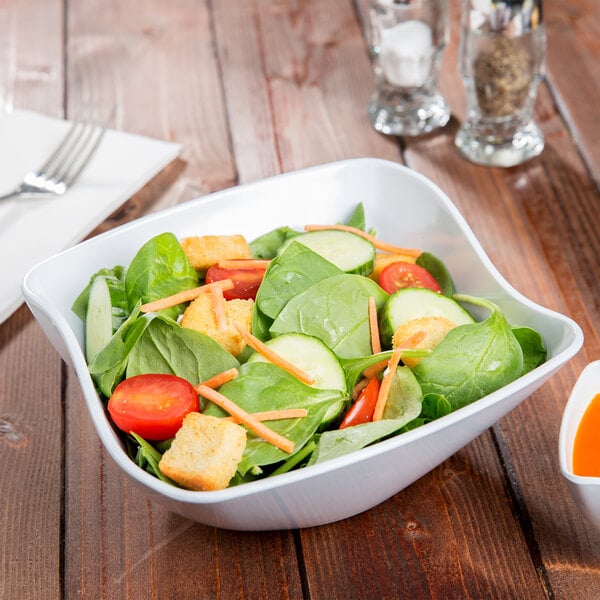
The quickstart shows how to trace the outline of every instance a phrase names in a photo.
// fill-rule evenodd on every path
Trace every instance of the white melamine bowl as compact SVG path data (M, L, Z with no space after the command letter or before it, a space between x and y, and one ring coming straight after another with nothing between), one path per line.
M22 286L27 303L56 349L77 374L93 423L107 451L126 474L153 498L175 512L206 524L237 530L261 530L309 527L338 520L364 511L402 490L483 432L532 393L578 351L584 341L580 328L571 319L534 304L511 287L495 269L460 213L444 193L423 175L397 164L376 159L355 159L316 167L229 189L145 217L82 243L36 266L27 275ZM505 387L445 417L352 454L272 478L214 492L196 492L171 487L142 470L129 459L111 425L89 375L82 350L84 325L71 311L71 305L92 274L104 266L127 265L141 245L155 235L169 230L178 236L242 233L249 240L284 224L299 229L308 223L333 223L345 220L360 201L364 204L367 226L375 228L379 238L399 246L423 248L440 257L447 265L460 292L487 298L499 304L511 324L530 326L541 332L548 350L548 359L544 364Z
M586 477L575 475L573 471L573 448L578 427L587 408L596 394L600 393L600 360L587 364L574 386L564 411L561 426L559 438L559 459L561 471L566 480L576 502L590 523L600 530L600 477Z

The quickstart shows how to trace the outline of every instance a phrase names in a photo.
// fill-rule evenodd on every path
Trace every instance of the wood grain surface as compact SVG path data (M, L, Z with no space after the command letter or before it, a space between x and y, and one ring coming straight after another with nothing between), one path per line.
M152 502L122 476L101 445L91 423L74 372L64 365L24 305L0 326L0 559L0 598L263 599L477 598L586 600L600 597L600 537L579 513L559 472L557 449L561 415L573 383L587 362L600 358L600 109L600 4L595 0L545 1L544 14L548 37L547 73L536 103L536 117L547 139L542 156L512 169L485 168L466 162L454 148L454 136L464 117L464 94L456 64L459 4L450 1L451 41L443 60L441 86L454 115L445 130L417 139L388 138L372 131L365 112L374 82L363 35L367 0L116 0L112 1L6 0L0 4L0 95L4 107L36 110L52 116L71 116L90 89L117 104L115 128L183 144L182 155L96 229L92 236L147 213L221 189L309 166L352 157L373 156L403 163L433 179L456 204L500 272L526 297L575 318L585 334L584 348L546 384L493 427L407 489L369 511L338 523L297 531L242 533L216 529L183 519Z

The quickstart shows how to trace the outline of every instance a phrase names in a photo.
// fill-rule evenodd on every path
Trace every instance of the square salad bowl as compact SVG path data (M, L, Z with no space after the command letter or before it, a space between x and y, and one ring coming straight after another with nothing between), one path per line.
M579 326L569 318L531 302L512 287L496 270L457 208L439 188L422 175L399 164L372 158L359 158L318 166L221 191L147 216L100 235L48 259L31 269L22 283L27 304L54 347L78 377L89 414L104 447L124 473L150 497L173 512L208 525L235 530L297 529L329 523L363 512L401 491L486 430L543 384L579 350L584 340ZM531 327L540 332L547 350L547 360L515 381L462 408L426 424L343 456L271 477L215 491L190 491L167 484L138 467L128 456L122 440L113 427L89 373L84 354L84 324L71 310L74 301L94 273L104 267L127 266L143 243L160 233L171 232L179 238L206 234L243 235L249 241L280 226L288 226L301 231L306 223L331 224L346 221L360 202L364 208L366 225L383 241L403 247L422 248L442 259L450 272L458 292L488 299L499 306L510 324Z

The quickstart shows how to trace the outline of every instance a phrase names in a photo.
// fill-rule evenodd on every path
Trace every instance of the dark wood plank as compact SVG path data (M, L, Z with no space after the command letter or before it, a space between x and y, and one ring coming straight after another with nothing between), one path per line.
M22 307L0 326L0 503L3 507L0 518L0 598L22 598L24 593L30 598L59 597L61 582L61 529L63 482L62 414L60 361L26 307ZM28 3L4 3L0 9L0 97L3 109L32 109L53 116L63 116L62 95L63 74L62 29L63 3L55 0L33 0ZM1 261L11 260L5 255Z

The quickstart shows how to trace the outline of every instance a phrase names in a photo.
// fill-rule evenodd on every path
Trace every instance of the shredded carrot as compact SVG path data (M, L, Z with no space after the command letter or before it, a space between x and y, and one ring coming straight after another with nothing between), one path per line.
M404 349L413 349L420 343L424 340L428 333L424 330L419 330L414 333L407 338L401 341L401 343L397 343L397 347L401 347Z
M387 367L388 363L388 359L383 359L383 360L368 367L364 370L362 374L366 379L370 379L376 375L377 375Z
M140 307L140 310L145 313L158 311L170 308L184 302L189 302L196 299L201 293L211 292L212 289L216 288L222 291L232 289L234 284L230 279L226 279L186 290L145 304Z
M217 267L225 269L239 269L243 270L248 269L266 269L271 261L267 259L222 259L217 262Z
M376 405L373 416L373 421L378 421L382 419L384 411L389 395L394 377L401 357L402 349L397 347L393 352L388 363L387 371L384 374L381 384Z
M352 392L351 397L353 401L357 400L359 396L362 391L368 384L370 380L371 379L363 378L355 385ZM387 365L387 360L386 363Z
M369 321L371 342L372 353L375 354L381 352L381 347L377 315L377 309L375 299L373 296L370 296L368 300Z
M218 330L222 332L227 330L227 321L225 311L225 300L222 289L219 287L212 287L210 291L210 296Z
M283 419L302 418L308 416L308 409L297 408L295 409L284 409L261 412L253 413L249 413L252 417L258 421L266 421ZM224 417L223 420L238 422L236 418L232 416L230 417Z
M380 240L374 236L365 232L360 229L345 225L338 224L334 225L305 225L305 231L330 230L335 230L346 231L358 235L371 242L378 249L394 254L403 254L408 256L417 257L422 254L422 250L398 247L387 243Z
M195 386L196 391L199 386L201 385L215 389L237 377L238 373L237 368L232 368L221 372L217 374L205 381Z
M284 437L263 424L225 396L217 391L203 385L199 385L196 390L200 395L206 398L230 414L237 421L245 426L251 431L264 440L285 452L289 453L293 452L295 446L294 442Z
M243 326L236 324L235 326L243 339L249 346L270 362L280 367L301 381L309 385L313 384L315 379L303 370L297 367L272 350L265 344L246 330Z

